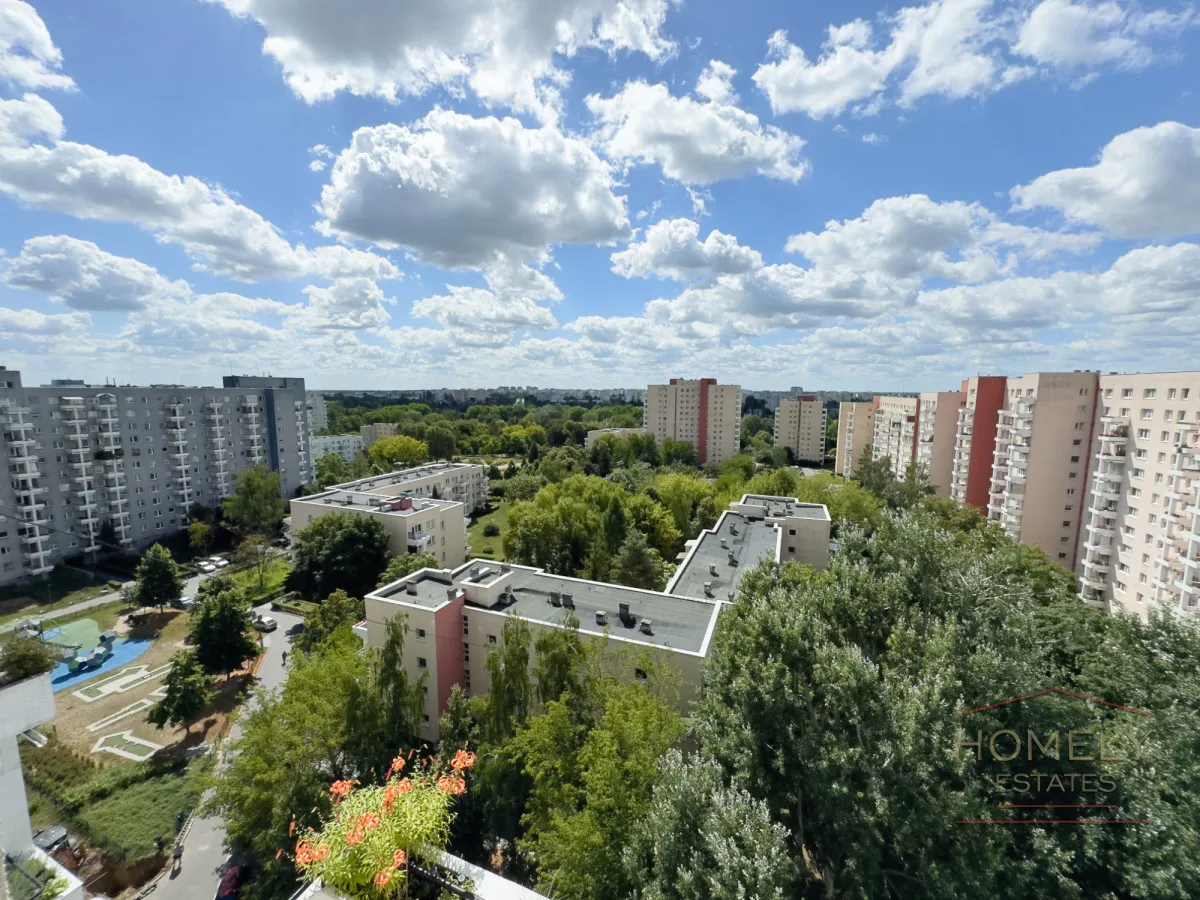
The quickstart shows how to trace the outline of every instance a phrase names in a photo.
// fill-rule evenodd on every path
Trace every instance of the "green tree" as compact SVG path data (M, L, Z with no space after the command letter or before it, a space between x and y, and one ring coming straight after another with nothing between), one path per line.
M886 488L884 497L891 508L903 510L908 510L917 506L927 497L932 494L933 489L929 482L928 468L924 464L914 461L908 465L903 479L894 482Z
M384 526L377 519L353 514L335 513L318 518L297 534L292 553L293 569L288 582L307 599L319 601L340 588L352 596L361 598L374 589L389 562L389 538Z
M625 541L626 533L626 520L623 503L619 496L614 496L610 500L605 511L602 524L603 535L607 550L610 555L618 552Z
M380 588L399 580L423 568L438 569L442 566L434 555L427 553L412 553L392 557L375 587Z
M726 785L720 765L703 757L686 764L678 750L671 749L659 760L660 774L647 813L634 824L623 854L624 868L632 888L631 895L646 900L778 900L795 895L796 866L789 854L791 837L786 828L772 821L768 806L744 790Z
M895 480L895 475L890 457L873 458L871 445L867 445L853 467L853 477L856 482L877 497L885 500L888 492Z
M177 726L183 723L188 734L192 723L205 709L210 699L209 686L209 677L201 667L195 649L176 651L172 658L170 670L165 678L165 694L148 712L146 721L161 730L166 725Z
M37 637L28 638L11 637L0 648L0 685L18 681L51 671L57 661L57 657L52 648Z
M168 549L160 544L154 544L144 554L135 571L134 599L140 606L156 606L162 609L168 604L178 599L182 595L183 582L178 569Z
M271 545L261 534L250 534L238 545L238 561L257 573L260 591L265 585L265 578L267 569L273 557Z
M428 455L434 459L450 459L455 455L456 447L456 439L454 431L450 426L443 424L430 427L426 430L424 438L428 448Z
M504 496L506 500L513 502L528 501L533 499L541 489L545 487L548 483L547 479L538 474L531 472L521 472L505 482Z
M583 698L589 651L579 636L577 619L568 614L561 627L541 631L534 644L535 654L534 674L537 700L544 706L566 694L578 698Z
M662 465L667 466L677 465L684 466L698 466L698 460L695 446L690 442L667 438L663 440L660 450Z
M362 619L365 614L364 601L360 598L352 597L339 589L329 595L311 612L305 618L304 630L293 640L297 648L305 652L310 652L340 628L353 625Z
M225 519L232 524L234 530L244 536L253 533L272 536L278 533L285 513L285 505L282 499L279 474L260 464L240 473L235 481L234 494L223 501L222 509Z
M241 591L225 579L215 579L204 586L197 596L197 604L191 615L191 642L195 648L196 658L205 671L214 674L220 673L228 675L256 656L259 650L257 642L249 633L249 605Z
M351 479L350 465L338 454L329 453L319 457L314 464L314 472L318 486L323 489L333 485L345 483Z
M213 538L213 527L203 521L193 520L188 527L189 545L196 556L205 556L211 546Z
M612 556L609 552L603 534L597 534L590 548L579 576L590 580L606 582L610 580L612 569Z
M425 461L429 455L429 448L425 443L407 435L397 435L392 437L383 438L372 445L369 452L373 462L386 471L390 471L397 464L405 468L417 465Z
M491 691L484 699L479 720L483 736L490 744L497 744L512 735L517 727L525 723L531 711L533 695L529 669L531 634L526 622L512 614L505 617L499 646L489 648L486 666L491 677Z
M655 550L649 547L645 536L638 529L630 529L623 544L613 560L612 573L617 583L652 590L662 590L664 583L661 557Z

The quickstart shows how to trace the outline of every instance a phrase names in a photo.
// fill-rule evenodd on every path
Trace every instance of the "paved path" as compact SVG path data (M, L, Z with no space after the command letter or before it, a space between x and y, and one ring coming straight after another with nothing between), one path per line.
M185 837L181 872L177 875L165 874L157 883L150 900L214 900L226 857L224 846L225 834L221 817L194 818ZM258 684L249 704L256 704L258 691L279 686L286 679L286 669L283 662L283 653L290 648L290 639L287 633L292 627L303 622L303 618L280 612L271 612L269 603L255 609L276 619L280 628L264 637L268 646L258 673ZM242 731L236 723L230 735L235 739Z

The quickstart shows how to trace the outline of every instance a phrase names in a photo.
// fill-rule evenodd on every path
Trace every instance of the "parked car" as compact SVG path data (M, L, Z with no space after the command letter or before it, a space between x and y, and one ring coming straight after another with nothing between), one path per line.
M214 900L235 900L239 895L245 871L244 867L237 865L230 865L225 870L222 876Z
M217 556L213 556L206 561L219 568L223 568L229 565L229 561L223 557Z
M198 569L205 574L211 574L217 572L217 567L210 562L204 561L198 564Z
M278 622L273 618L268 616L256 615L252 620L253 625L259 632L270 632L278 629Z
M186 595L182 595L171 603L173 608L186 611L191 609L195 605L196 601L192 596Z

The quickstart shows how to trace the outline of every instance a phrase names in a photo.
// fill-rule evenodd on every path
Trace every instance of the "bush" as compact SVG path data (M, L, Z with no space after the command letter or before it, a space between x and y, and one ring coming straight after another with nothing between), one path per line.
M500 527L495 523L487 523L483 529L483 536L488 537L496 537L500 535Z
M53 668L57 660L55 652L38 638L12 638L0 651L0 685L13 683L48 672Z

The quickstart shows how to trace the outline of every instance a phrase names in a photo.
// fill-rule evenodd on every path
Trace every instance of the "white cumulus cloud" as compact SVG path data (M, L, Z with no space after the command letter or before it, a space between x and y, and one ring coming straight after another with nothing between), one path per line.
M61 72L63 59L61 52L54 44L46 25L31 5L23 0L0 0L0 83L6 82L20 88L37 90L44 89L74 90L75 85L72 79Z
M739 244L736 238L713 229L703 241L699 241L699 223L688 219L670 219L660 221L649 227L642 239L611 255L612 270L625 278L655 276L684 281L708 278L715 275L747 272L762 266L762 255L751 248Z

